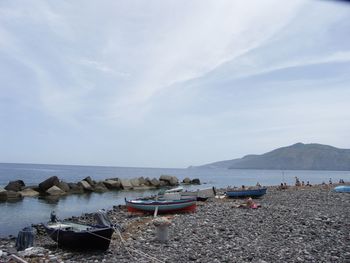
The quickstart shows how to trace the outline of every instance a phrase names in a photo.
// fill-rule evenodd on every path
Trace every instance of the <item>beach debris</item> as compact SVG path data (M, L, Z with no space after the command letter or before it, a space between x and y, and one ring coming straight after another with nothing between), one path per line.
M18 251L21 251L33 246L34 240L35 235L34 230L31 226L29 226L24 228L20 231L19 232L16 241L16 247Z

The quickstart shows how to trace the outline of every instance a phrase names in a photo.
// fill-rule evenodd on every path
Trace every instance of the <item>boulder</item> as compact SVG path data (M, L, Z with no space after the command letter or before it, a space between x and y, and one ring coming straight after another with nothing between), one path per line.
M20 192L11 191L7 191L7 199L8 201L21 199L23 198Z
M152 185L151 180L149 177L146 177L145 180L145 185L147 186L151 186Z
M41 192L45 192L50 188L53 186L58 186L59 182L59 180L57 176L53 176L49 178L39 184L39 188Z
M144 177L140 177L138 178L140 185L146 185L146 179Z
M20 192L23 197L34 197L39 195L40 194L39 192L34 190L30 188L25 188L24 190L20 191Z
M99 182L95 184L94 184L93 188L94 192L102 193L103 192L107 192L108 190L108 189L103 182Z
M6 187L5 186L5 190L19 192L17 191L21 191L25 186L24 182L21 180L16 180L14 181L10 181Z
M7 191L4 189L0 187L0 201L6 201L7 199Z
M183 183L186 184L190 184L191 183L191 179L187 177L184 179L183 178Z
M133 188L133 186L130 180L126 179L121 179L121 185L124 190L128 190Z
M66 194L66 192L65 192L57 186L53 185L55 186L53 186L46 191L47 194L53 196L58 196Z
M150 182L152 186L159 187L160 185L160 181L158 179L154 178L153 178Z
M192 184L200 184L200 179L196 178L192 180L191 183Z
M78 185L82 186L85 192L86 191L93 191L93 188L92 187L87 181L83 180L79 182Z
M89 176L84 179L83 180L89 183L90 186L92 186L96 183L90 178L92 177Z
M130 179L130 181L133 187L139 187L141 185L139 179L137 178L132 178L134 179Z
M161 175L159 180L162 181L168 182L166 183L171 186L175 186L179 184L179 181L177 177L173 176L165 175Z
M166 181L159 181L159 187L169 186L168 182Z
M66 192L69 192L70 190L69 184L63 181L60 181L58 185L58 187L62 190Z
M84 193L84 189L83 186L76 183L68 183L69 187L70 187L70 191L69 192L73 194L80 194Z
M121 188L121 184L120 180L116 180L108 179L104 181L103 182L108 189L119 189Z

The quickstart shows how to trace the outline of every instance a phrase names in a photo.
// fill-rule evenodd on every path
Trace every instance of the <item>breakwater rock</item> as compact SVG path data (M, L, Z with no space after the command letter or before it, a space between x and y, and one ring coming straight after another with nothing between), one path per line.
M92 192L102 193L104 192L116 190L147 190L168 187L178 186L181 183L177 177L169 175L162 175L158 178L141 177L128 179L120 178L110 178L100 181L95 181L89 176L78 182L65 182L61 180L56 176L48 178L37 185L31 186L26 186L23 180L10 181L4 188L0 188L0 201L16 201L20 200L24 197L47 196L55 198L59 198L61 196L72 194L80 194ZM185 178L182 184L200 184L199 179L193 179Z

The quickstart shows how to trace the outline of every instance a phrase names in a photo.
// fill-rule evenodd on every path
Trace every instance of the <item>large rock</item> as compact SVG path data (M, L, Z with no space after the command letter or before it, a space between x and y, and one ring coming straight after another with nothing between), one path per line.
M192 184L198 184L199 185L200 183L200 179L196 178L192 180L191 183Z
M150 181L151 185L152 186L159 187L160 185L160 181L158 179L154 178Z
M79 182L78 185L82 186L85 192L86 191L93 191L93 188L92 187L87 181L83 180Z
M7 191L7 201L18 200L23 198L20 192L11 191Z
M84 189L83 186L76 183L68 183L69 187L70 187L70 191L69 192L73 194L80 194L84 193Z
M22 191L20 190L24 189L25 185L23 181L21 180L16 180L14 181L10 181L6 187L5 186L5 190L19 192L17 191Z
M146 185L146 181L147 182L145 178L143 177L139 177L138 179L141 186L144 185Z
M66 194L67 193L63 191L63 190L56 186L53 186L47 190L46 193L47 194L53 196L58 196Z
M62 190L66 192L69 192L70 191L70 187L69 184L63 181L60 181L58 185L58 187Z
M132 178L134 179L130 179L130 181L133 187L139 187L141 184L138 178Z
M147 186L151 186L152 185L151 180L149 177L146 177L145 180L145 185Z
M121 185L124 190L134 189L133 188L133 186L130 180L126 179L121 179Z
M84 179L83 180L89 183L89 185L93 186L95 183L91 178L89 175L88 177L87 177Z
M103 192L107 192L108 190L108 189L103 182L99 182L95 184L94 184L93 188L94 192L103 193Z
M179 181L177 177L173 176L165 175L161 175L159 180L162 181L168 182L166 183L171 186L175 186L179 184Z
M183 183L186 184L190 184L191 183L191 179L187 177L184 179L183 178Z
M7 190L4 189L0 187L0 201L6 201L7 199Z
M59 180L57 176L53 176L49 178L39 184L39 188L41 192L45 192L50 188L53 186L58 186L59 182Z
M34 197L39 195L40 193L30 188L25 188L24 190L20 191L21 195L24 197Z
M103 182L108 189L119 189L121 188L121 184L120 180L116 180L108 179L104 181Z

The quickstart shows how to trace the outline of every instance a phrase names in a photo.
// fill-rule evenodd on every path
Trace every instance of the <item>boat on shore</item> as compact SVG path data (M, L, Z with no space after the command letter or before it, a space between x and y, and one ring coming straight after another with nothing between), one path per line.
M255 198L260 197L266 194L267 190L267 188L259 188L257 189L238 189L230 190L225 192L225 195L231 198L241 198L250 197Z
M134 212L153 213L157 209L158 213L166 213L189 212L194 212L196 209L196 200L192 198L187 199L171 200L159 200L145 199L125 200L126 205L128 212Z
M71 249L82 250L107 250L109 247L114 228L106 213L102 212L95 213L94 217L97 222L97 225L92 225L82 224L68 221L58 222L56 215L53 211L51 214L51 222L43 225L47 233L53 241L57 242L58 246L59 246Z
M344 193L350 193L350 185L343 185L341 186L336 186L334 189L335 192Z
M215 197L216 193L216 191L214 187L210 187L212 188L198 189L194 191L185 191L180 193L182 199L185 198L194 198L198 201L205 201L209 198Z

